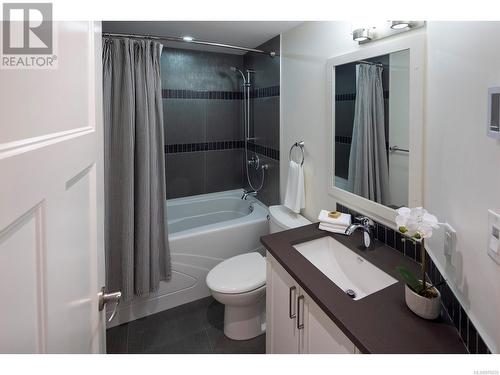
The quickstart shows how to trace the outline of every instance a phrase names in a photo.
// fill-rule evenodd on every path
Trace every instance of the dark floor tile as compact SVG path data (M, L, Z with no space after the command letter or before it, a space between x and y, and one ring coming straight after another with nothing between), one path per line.
M223 324L218 327L212 327L207 329L211 350L215 354L265 354L265 334L249 340L233 340L226 337L223 332Z
M207 354L211 353L211 349L208 336L204 329L201 331L182 336L175 339L169 340L166 342L150 348L143 352L145 354Z
M180 340L189 335L202 331L207 321L206 314L207 308L212 300L208 299L203 299L191 303L180 306L131 322L129 326L129 332L128 349L130 353L138 353L147 352L157 347L163 347L168 346L171 342Z
M211 297L205 311L204 317L205 319L203 323L204 328L208 328L218 326L223 323L224 319L224 305L216 301Z
M108 354L126 354L128 345L127 339L128 335L128 324L123 324L106 330L106 350Z

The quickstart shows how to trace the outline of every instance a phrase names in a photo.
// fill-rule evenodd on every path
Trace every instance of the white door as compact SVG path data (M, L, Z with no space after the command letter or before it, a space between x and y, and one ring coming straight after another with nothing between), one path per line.
M105 333L104 314L98 311L98 292L104 284L102 114L101 44L100 23L86 22L55 22L58 68L53 70L0 70L0 302L0 353L97 353L105 351Z
M299 351L299 331L297 328L297 298L300 292L298 286L295 281L272 256L268 253L266 259L267 264L266 287L266 352L270 354L297 354Z

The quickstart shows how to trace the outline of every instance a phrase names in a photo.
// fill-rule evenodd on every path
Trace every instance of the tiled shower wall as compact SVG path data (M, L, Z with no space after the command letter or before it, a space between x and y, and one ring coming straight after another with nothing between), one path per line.
M244 67L254 69L251 102L251 117L250 136L256 138L249 148L255 151L263 164L268 164L269 168L265 173L265 183L257 198L267 205L279 204L279 146L280 122L279 113L280 97L279 93L280 85L280 36L271 39L257 48L263 50L276 52L276 57L271 57L267 55L250 53L244 55ZM250 169L250 176L255 187L260 184L261 172ZM249 185L245 176L245 186Z
M180 49L164 48L161 59L166 161L167 199L241 188L249 188L246 177L245 163L243 113L243 95L240 75L230 70L231 65L245 69L250 68L255 70L251 94L251 114L250 135L256 139L249 147L249 158L255 151L263 164L268 164L269 168L265 173L264 186L257 197L266 205L279 204L279 56L275 57L251 53L240 55L204 52ZM257 48L273 50L279 55L280 40L277 36ZM250 168L250 176L255 187L260 184L261 172Z
M167 199L241 188L243 184L243 155L242 142L243 138L241 88L237 75L230 70L230 66L243 66L243 57L239 55L164 48L161 61L162 88L166 154Z

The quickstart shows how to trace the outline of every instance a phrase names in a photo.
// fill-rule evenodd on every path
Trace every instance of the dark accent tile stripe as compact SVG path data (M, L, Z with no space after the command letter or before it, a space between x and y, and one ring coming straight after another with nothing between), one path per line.
M197 152L204 151L225 150L236 149L240 149L244 147L244 141L240 140L234 140L230 141L224 141L204 142L200 143L178 144L171 144L165 145L165 153L169 154L176 153Z
M186 90L166 89L162 89L162 98L167 99L208 99L231 100L239 100L243 99L243 93L238 91L208 91Z
M336 134L335 139L335 143L347 144L351 144L352 140L352 137L348 136L337 136Z
M457 330L468 350L472 354L491 354L491 352L487 347L474 325L470 320L468 316L449 286L447 281L437 287L442 296L442 305L443 313L448 315ZM375 221L376 228L374 232L374 237L388 246L393 248L415 261L421 262L421 255L424 250L420 244L414 244L410 241L402 241L403 238L400 233ZM444 278L428 254L426 252L426 273L431 283L436 284L444 280ZM361 214L341 204L337 203L337 211L351 214L353 218Z
M356 93L343 93L341 94L336 94L335 97L335 101L354 101L356 98ZM384 100L389 98L389 92L390 91L386 90L383 93Z
M244 140L232 140L230 141L220 141L196 143L176 144L171 144L165 145L165 153L169 154L178 153L183 153L207 151L241 149L245 147ZM279 150L259 145L249 141L248 149L253 152L260 154L275 160L279 161Z
M279 161L279 150L256 144L252 142L248 142L248 149L256 153L263 155L272 159L275 160Z
M213 91L195 90L173 89L162 89L162 99L205 99L228 100L243 100L243 91ZM257 98L274 97L280 95L280 86L272 86L270 87L260 88L251 90L250 95L251 98Z
M259 98L270 97L279 96L280 94L280 86L271 86L269 87L259 88L251 90L250 97L253 98Z

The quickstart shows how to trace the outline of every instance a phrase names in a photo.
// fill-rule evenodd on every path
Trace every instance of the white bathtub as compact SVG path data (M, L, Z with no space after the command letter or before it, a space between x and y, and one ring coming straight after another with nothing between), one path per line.
M118 314L107 327L111 327L211 295L205 281L208 271L223 260L236 255L253 251L263 252L259 237L268 233L267 207L250 197L245 201L241 199L243 189L230 191L167 200L167 209L172 267L172 279L168 282L161 282L160 289L156 294L145 298L136 298L128 303L119 305Z

